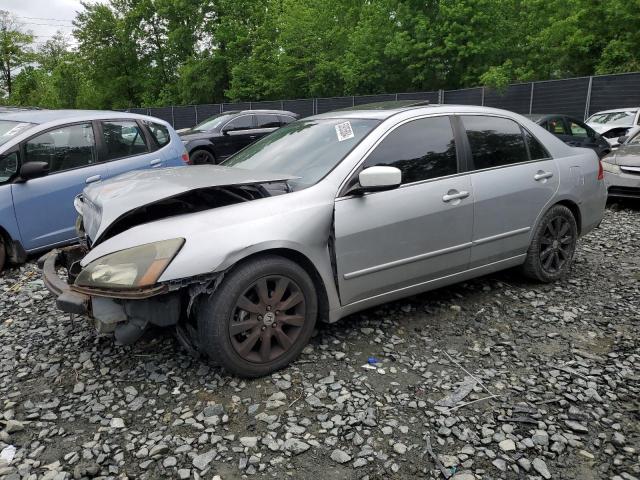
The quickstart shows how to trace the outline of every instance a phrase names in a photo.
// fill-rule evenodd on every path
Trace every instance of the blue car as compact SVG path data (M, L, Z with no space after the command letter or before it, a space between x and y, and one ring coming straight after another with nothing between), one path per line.
M189 163L188 155L178 135L169 124L156 118L122 112L69 110L18 110L0 112L0 272L6 262L23 263L29 254L74 242L77 238L75 223L77 215L74 206L74 199L87 185L133 170L181 166Z

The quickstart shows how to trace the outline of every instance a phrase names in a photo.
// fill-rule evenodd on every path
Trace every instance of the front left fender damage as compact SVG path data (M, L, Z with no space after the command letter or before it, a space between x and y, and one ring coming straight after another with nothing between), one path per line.
M56 306L67 313L85 315L92 321L97 332L105 334L113 334L118 344L128 345L137 341L150 326L165 327L175 326L179 331L178 338L192 354L197 350L197 342L193 335L194 329L189 327L194 304L200 296L213 294L224 277L224 273L216 273L163 283L152 288L141 290L124 291L84 288L73 285L75 266L84 253L82 247L77 246L53 251L41 258L40 263L45 283L50 291L57 297ZM66 281L57 275L60 268L68 272Z

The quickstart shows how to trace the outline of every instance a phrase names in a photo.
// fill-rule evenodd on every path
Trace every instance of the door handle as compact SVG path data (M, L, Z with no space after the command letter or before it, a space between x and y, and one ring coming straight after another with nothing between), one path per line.
M101 175L97 174L99 175L96 175L86 178L85 183L87 184L94 183L100 181L101 181Z
M154 159L149 162L149 165L153 167L160 166L162 162L162 160L160 159Z
M549 178L553 177L553 172L550 172L538 171L536 175L534 176L534 180L537 181L545 180Z
M447 203L451 201L458 200L466 198L470 195L469 192L465 191L461 191L459 192L455 190L450 190L449 192L442 197L443 202Z

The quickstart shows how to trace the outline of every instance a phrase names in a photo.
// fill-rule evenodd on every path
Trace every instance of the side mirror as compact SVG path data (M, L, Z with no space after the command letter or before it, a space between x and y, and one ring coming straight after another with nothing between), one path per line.
M394 189L400 186L402 174L398 168L386 166L373 166L361 171L358 176L359 184L354 187L349 193L359 195L369 192L376 192Z
M27 181L33 179L45 176L49 173L49 164L46 162L32 161L34 162L28 162L23 165L20 170L20 177L23 181Z
M624 135L617 138L617 142L620 144L621 144L625 143L628 139L628 136Z

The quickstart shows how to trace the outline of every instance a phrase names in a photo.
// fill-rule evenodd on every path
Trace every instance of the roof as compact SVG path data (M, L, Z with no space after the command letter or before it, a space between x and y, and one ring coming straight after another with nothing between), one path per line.
M223 114L237 114L241 113L246 114L246 113L259 114L283 114L295 116L299 115L295 113L290 111L285 110L265 109L247 109L245 110L226 110L220 113Z
M519 115L512 112L508 112L504 110L481 106L449 104L418 104L414 101L409 105L393 102L381 102L392 104L378 108L372 108L372 104L341 110L336 110L316 115L308 118L319 119L338 118L369 119L384 120L402 112L417 110L425 114L431 113L436 114L469 113L482 113L502 115L506 113L510 116Z
M39 124L62 120L75 119L81 120L119 117L122 118L136 118L141 116L139 115L125 112L121 112L100 110L20 110L0 111L0 120L9 120Z

